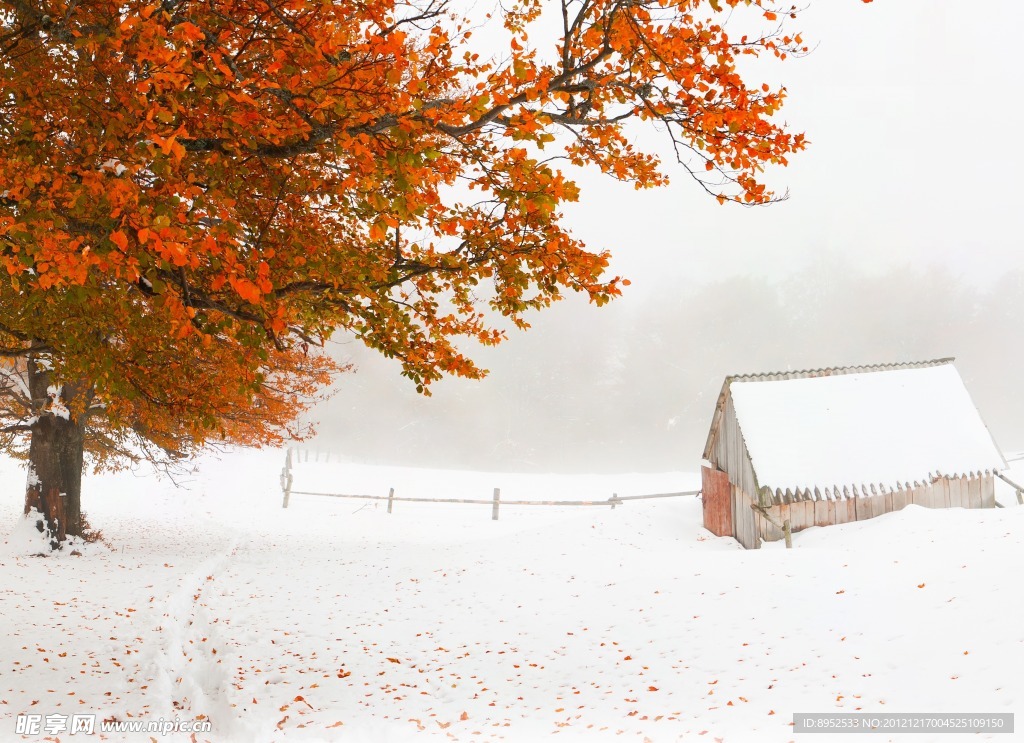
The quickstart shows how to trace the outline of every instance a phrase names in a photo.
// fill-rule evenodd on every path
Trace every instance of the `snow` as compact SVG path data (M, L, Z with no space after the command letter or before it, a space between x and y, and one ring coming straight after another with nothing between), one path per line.
M17 359L11 359L5 358L0 360L0 381L6 382L27 400L31 399L32 395L27 383L24 371L19 367Z
M68 420L70 417L70 412L63 402L62 395L62 385L50 385L47 390L47 394L50 399L46 409L53 415Z
M738 422L760 485L782 490L820 487L878 485L888 488L930 480L933 475L963 475L1004 469L1006 464L974 405L956 369L949 363L936 366L772 381L735 378L730 386Z
M616 508L503 507L497 522L486 505L396 503L389 516L384 503L295 495L285 511L278 486L283 451L204 458L185 492L150 477L125 473L87 477L84 506L108 543L87 545L80 556L33 557L20 516L24 472L0 460L0 480L7 485L0 520L15 532L0 548L0 740L42 740L12 735L18 713L93 713L120 719L210 718L214 730L197 741L711 741L790 741L793 712L1016 712L1024 699L1024 631L1020 593L1009 589L1024 551L1024 508L928 510L916 507L865 522L799 532L790 551L777 544L751 552L701 529L701 503L693 496L626 503ZM695 474L560 477L433 471L297 461L294 481L345 492L489 496L492 489L544 499L685 490L698 484ZM972 735L970 740L1008 740L1012 736ZM187 741L189 736L170 734L156 740Z

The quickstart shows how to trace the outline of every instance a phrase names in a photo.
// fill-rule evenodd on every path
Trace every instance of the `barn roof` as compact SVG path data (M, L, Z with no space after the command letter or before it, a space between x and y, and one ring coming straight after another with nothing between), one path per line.
M723 384L704 457L709 459L727 398L731 395L736 418L760 488L806 493L808 489L878 486L886 490L929 480L936 475L963 476L1004 469L1006 465L950 358L924 362L731 376Z

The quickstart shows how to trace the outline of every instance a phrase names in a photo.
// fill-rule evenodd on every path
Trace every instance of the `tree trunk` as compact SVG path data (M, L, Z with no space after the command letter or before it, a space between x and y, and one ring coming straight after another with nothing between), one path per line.
M85 528L81 510L81 483L84 454L84 425L66 407L75 391L66 385L60 392L51 391L49 370L29 361L29 385L35 405L39 405L37 416L32 426L29 454L29 468L24 512L27 516L34 511L38 514L37 528L46 535L53 550L60 549L68 536L82 536Z

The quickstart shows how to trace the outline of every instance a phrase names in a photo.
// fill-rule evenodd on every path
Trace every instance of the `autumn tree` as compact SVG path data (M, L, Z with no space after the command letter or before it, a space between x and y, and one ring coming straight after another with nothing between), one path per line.
M459 17L458 3L430 0L0 0L0 267L0 327L2 444L27 440L30 470L25 512L35 509L55 544L83 530L79 501L83 451L104 459L151 449L177 458L217 437L257 443L288 435L298 407L332 370L321 345L338 328L400 362L420 391L444 374L482 375L456 344L465 337L490 345L501 340L485 309L525 326L524 312L549 305L567 290L583 292L600 305L620 292L621 279L603 276L609 254L589 250L563 225L561 205L579 199L579 190L560 165L589 166L642 189L667 183L669 167L631 143L631 122L652 123L667 138L678 169L720 200L762 205L775 198L758 176L804 146L804 138L774 121L785 92L747 79L738 68L744 56L797 54L804 42L782 24L792 10L767 0L522 0L503 3L482 44L471 37L480 19ZM744 26L765 32L733 37L725 26L738 15Z

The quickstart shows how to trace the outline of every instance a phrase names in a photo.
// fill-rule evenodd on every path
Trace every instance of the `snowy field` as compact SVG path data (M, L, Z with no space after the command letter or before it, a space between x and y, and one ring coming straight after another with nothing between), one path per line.
M502 507L500 521L490 521L490 506L396 503L390 516L382 503L295 495L283 511L279 486L281 451L205 458L184 492L148 475L86 477L83 506L109 546L91 545L82 556L34 557L25 532L16 530L24 479L16 464L2 460L0 574L0 741L45 739L15 734L18 714L97 714L114 720L208 719L214 728L196 741L621 741L853 741L862 737L793 734L793 712L1019 712L1024 701L1024 623L1019 572L1024 554L1024 513L1010 491L999 495L1008 508L983 511L909 509L868 522L800 532L789 552L776 545L750 553L701 529L700 500L689 497L627 503L617 508ZM583 499L688 489L698 485L694 474L565 477L459 473L299 462L294 488L325 487L337 492L486 498L499 486L504 498ZM868 741L957 741L963 735L870 735ZM94 739L187 741L190 735L97 734ZM1014 735L971 735L970 740L1012 740Z

